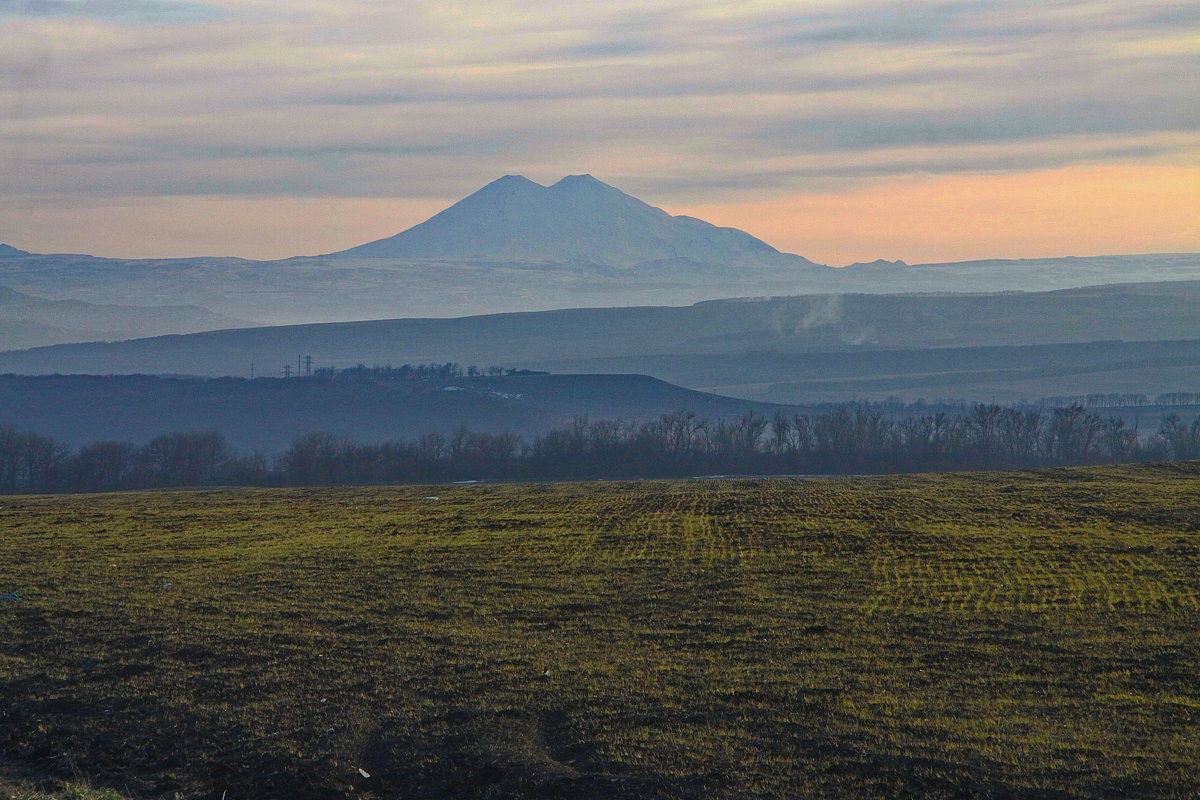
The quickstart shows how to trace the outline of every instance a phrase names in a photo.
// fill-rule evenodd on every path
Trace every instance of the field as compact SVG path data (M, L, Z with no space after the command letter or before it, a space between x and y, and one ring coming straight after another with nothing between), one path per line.
M1200 463L1084 469L868 478L210 491L0 499L0 591L21 598L0 602L0 797L114 798L791 798L1190 798L1200 790Z

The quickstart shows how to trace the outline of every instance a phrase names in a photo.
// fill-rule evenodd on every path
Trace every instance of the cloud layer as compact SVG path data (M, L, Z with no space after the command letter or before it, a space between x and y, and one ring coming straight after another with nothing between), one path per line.
M371 0L223 0L205 5L157 0L0 0L0 89L0 200L13 212L0 219L0 238L29 246L51 235L40 223L67 207L85 210L171 198L226 198L268 202L350 198L402 201L398 209L455 199L502 173L523 173L542 181L585 170L657 204L683 209L870 191L903 180L1038 172L1107 165L1184 168L1200 164L1200 6L1187 2L991 1L737 2L378 2ZM420 219L397 220L381 237ZM126 252L139 252L135 230ZM262 255L248 240L242 252Z

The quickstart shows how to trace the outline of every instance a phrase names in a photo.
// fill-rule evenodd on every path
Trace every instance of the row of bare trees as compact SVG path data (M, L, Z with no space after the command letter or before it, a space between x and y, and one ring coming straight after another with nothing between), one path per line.
M124 489L270 482L274 466L262 455L246 457L236 455L219 433L209 431L169 433L156 437L141 447L127 442L103 441L87 445L73 453L66 444L40 434L17 431L11 424L0 427L0 493L19 493L66 491L112 491Z
M1188 427L1170 417L1160 433L1143 442L1120 418L1105 418L1077 406L1048 412L979 404L963 415L938 414L897 418L871 407L842 408L821 415L777 415L771 420L752 414L733 420L708 420L680 411L651 422L627 425L579 420L570 428L537 438L526 451L526 460L536 471L586 475L619 474L641 475L707 472L810 473L858 473L945 469L965 469L1116 462L1144 459L1200 457L1200 422Z
M537 374L547 374L542 372L513 368L507 368L495 365L483 367L471 365L465 367L454 362L437 363L404 364L399 366L386 365L376 365L369 367L361 363L355 366L338 370L333 367L322 367L313 371L312 377L320 379L391 382L396 381L444 381L455 380L465 377L492 377Z
M1104 417L1078 406L1049 410L976 405L966 413L893 417L878 408L855 406L815 415L777 415L771 420L751 413L736 419L706 419L682 410L649 421L631 422L577 418L568 425L527 441L511 433L481 433L460 429L450 434L429 434L411 440L362 445L317 431L298 436L287 451L277 458L237 455L218 432L166 433L141 446L119 442L97 442L72 452L68 446L51 438L0 425L0 492L100 491L176 486L231 485L322 485L486 479L543 479L617 477L663 477L704 474L845 474L1200 459L1200 418L1188 423L1169 415L1155 433L1142 438L1119 418Z
M1151 404L1151 399L1140 393L1094 393L1083 395L1064 395L1044 397L1036 404L1042 407L1063 407L1078 405L1088 408L1139 407ZM1153 405L1164 406L1194 405L1200 400L1200 394L1189 392L1170 392L1157 395L1153 400Z
M472 433L462 428L448 436L432 433L416 439L371 445L338 440L327 433L310 433L297 438L277 464L284 482L296 485L486 479L544 479L614 477L661 477L703 474L808 474L867 473L949 469L978 469L1200 458L1200 418L1188 425L1171 415L1156 433L1143 439L1120 418L1104 417L1077 406L1049 410L980 405L961 415L938 414L895 418L876 407L845 407L819 415L777 415L771 420L752 413L735 419L707 419L683 410L648 421L630 422L576 418L571 424L527 441L511 434Z

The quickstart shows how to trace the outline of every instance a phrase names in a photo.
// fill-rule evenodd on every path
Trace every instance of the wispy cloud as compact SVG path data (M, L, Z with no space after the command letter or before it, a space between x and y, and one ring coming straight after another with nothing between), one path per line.
M0 100L0 200L32 209L50 197L177 196L455 198L503 172L524 172L543 180L584 169L665 204L819 191L915 176L1013 172L1083 164L1195 164L1200 147L1200 9L1193 1L1042 0L856 0L852 2L622 0L601 4L553 0L417 0L400 4L353 0L220 0L199 4L144 0L0 0Z
M29 17L91 17L114 20L129 23L147 23L170 24L207 20L221 17L224 13L214 7L184 2L171 2L167 0L0 0L0 16Z

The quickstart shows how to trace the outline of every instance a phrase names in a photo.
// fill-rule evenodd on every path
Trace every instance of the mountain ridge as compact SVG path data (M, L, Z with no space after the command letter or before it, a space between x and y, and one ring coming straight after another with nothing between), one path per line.
M173 333L183 334L226 328L243 329L257 325L253 321L215 313L199 306L186 304L147 306L91 303L72 299L50 299L29 295L0 284L0 346L6 349L25 348L77 342L126 340Z
M684 304L729 298L858 292L870 294L972 292L1046 291L1108 284L1200 280L1200 254L1151 254L1063 259L1005 259L925 265L865 264L849 268L815 267L791 270L774 267L729 267L680 259L645 262L632 269L594 265L465 263L452 260L304 257L268 262L231 258L151 259L131 260L79 255L32 255L0 259L0 284L40 298L81 300L93 304L156 306L168 298L175 304L195 305L229 317L276 325L417 317L450 317L570 308Z
M1133 340L1200 339L1200 321L1194 311L1200 300L1200 281L1132 284L1037 293L872 295L868 294L812 295L703 302L683 307L653 306L567 309L447 318L416 318L262 327L143 339L112 344L76 344L0 353L0 372L38 373L99 371L103 373L242 374L253 363L279 369L301 353L313 355L318 367L452 360L461 363L500 363L523 367L565 359L662 354L734 354L760 350L793 351L820 349L922 347L1080 342L1110 337Z

